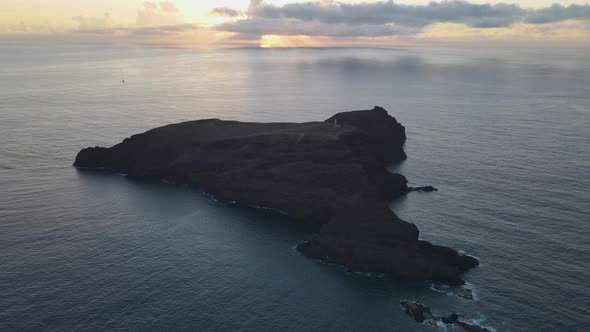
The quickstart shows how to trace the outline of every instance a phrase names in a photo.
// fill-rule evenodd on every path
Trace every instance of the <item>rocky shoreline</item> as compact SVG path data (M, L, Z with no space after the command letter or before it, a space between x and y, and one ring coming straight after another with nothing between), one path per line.
M384 166L407 159L403 147L406 139L405 128L380 106L370 110L339 113L324 122L292 123L251 123L213 119L185 122L161 127L133 136L110 148L99 147L85 148L78 153L74 165L79 168L117 172L140 178L162 178L201 186L208 193L222 201L238 202L245 205L262 206L282 211L303 222L321 225L321 232L296 247L305 256L343 265L355 272L378 272L409 280L431 280L463 285L462 274L479 264L477 260L447 247L434 245L418 238L419 232L415 225L401 220L387 207L390 200L411 191L436 191L434 187L409 188L405 176L387 171Z

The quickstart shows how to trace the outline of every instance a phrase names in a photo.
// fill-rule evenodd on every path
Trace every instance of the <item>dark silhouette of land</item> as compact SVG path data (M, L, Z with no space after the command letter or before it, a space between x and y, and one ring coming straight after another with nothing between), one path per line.
M406 139L405 128L382 108L376 107L372 110L340 113L323 122L296 123L249 123L214 119L194 121L164 126L133 136L110 148L95 147L83 149L77 156L74 166L123 173L133 177L156 177L198 185L218 199L246 205L267 207L281 211L303 222L321 225L321 232L298 246L298 250L306 256L344 265L351 271L384 273L411 280L435 280L462 285L461 273L478 265L477 259L457 253L454 249L435 245L418 239L419 232L415 225L401 220L387 206L391 200L410 191L405 176L387 171L386 165L404 160L406 155L402 147ZM436 188L426 187L420 189L431 191Z

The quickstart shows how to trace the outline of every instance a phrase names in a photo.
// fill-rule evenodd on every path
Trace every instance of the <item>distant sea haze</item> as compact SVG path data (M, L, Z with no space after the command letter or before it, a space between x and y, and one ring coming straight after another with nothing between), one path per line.
M499 331L587 331L590 267L590 224L590 78L589 49L460 49L440 48L224 49L207 51L11 40L1 45L0 60L0 331L149 330L234 330L433 331L433 327L416 323L400 309L399 300L419 300L441 314L460 312L469 320ZM463 299L434 284L405 282L386 277L349 274L342 268L308 260L292 248L315 231L273 211L230 207L215 201L196 188L150 180L138 181L119 175L76 171L71 165L81 147L110 146L131 135L165 124L204 118L218 118L248 121L309 121L325 119L338 112L382 105L406 127L408 160L390 168L407 176L412 186L433 185L441 190L433 193L414 192L391 203L391 208L402 218L417 225L423 239L455 248L477 257L482 264L464 277L476 291L476 301Z

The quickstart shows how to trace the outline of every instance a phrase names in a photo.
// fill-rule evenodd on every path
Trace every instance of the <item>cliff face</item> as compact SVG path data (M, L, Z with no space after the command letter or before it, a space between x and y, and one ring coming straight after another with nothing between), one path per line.
M74 163L76 167L106 170L127 174L134 177L160 177L200 185L209 193L222 200L238 202L245 205L264 206L282 211L302 221L323 225L320 234L298 246L299 251L307 256L345 265L351 270L382 272L409 279L460 282L460 274L478 264L477 260L459 254L454 250L418 240L418 230L414 225L401 220L388 207L388 201L407 192L407 180L402 175L390 173L384 168L385 164L404 160L405 128L379 106L372 110L341 113L323 122L297 123L247 123L214 119L179 123L158 128L133 136L110 148L88 148L80 151Z

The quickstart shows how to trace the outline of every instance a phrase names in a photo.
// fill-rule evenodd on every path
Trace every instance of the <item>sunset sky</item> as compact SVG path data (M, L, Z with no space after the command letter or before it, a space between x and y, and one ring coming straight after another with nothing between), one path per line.
M419 0L389 1L349 1L241 0L199 1L193 0L149 1L127 0L25 0L0 3L0 35L20 35L59 36L83 40L144 43L173 44L191 46L222 44L252 44L266 47L289 46L359 45L389 45L425 43L501 41L522 42L548 42L555 41L577 43L590 42L590 3L585 1L524 0L510 2L473 0L432 2Z

